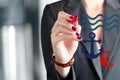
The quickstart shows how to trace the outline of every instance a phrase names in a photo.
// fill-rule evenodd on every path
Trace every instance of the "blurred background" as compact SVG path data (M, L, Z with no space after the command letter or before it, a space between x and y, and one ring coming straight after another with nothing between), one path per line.
M41 19L44 7L47 4L58 1L59 0L0 0L0 80L47 80L46 77L46 72L45 68L44 63L41 46L41 38L40 34L41 28ZM113 1L114 0L111 0L109 1ZM115 2L116 0L114 1Z
M0 0L0 80L47 80L46 77L46 71L44 65L44 61L42 55L42 51L41 47L40 30L41 19L43 10L46 4L51 3L56 1L58 0Z

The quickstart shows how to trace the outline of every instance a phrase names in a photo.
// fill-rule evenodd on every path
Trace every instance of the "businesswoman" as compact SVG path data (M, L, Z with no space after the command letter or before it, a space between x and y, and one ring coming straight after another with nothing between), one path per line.
M90 21L88 22L94 23L98 20L103 20L103 16L102 18L101 16L94 20L91 20L86 17L84 18L82 16L83 14L87 14L91 17L94 17L99 14L103 14L107 16L109 16L115 13L119 15L120 9L119 11L119 6L114 7L112 6L117 4L110 4L109 1L101 0L63 0L53 3L54 4L49 4L45 7L42 19L41 32L42 46L45 64L47 72L47 79L50 80L114 80L119 80L120 78L120 71L116 72L116 68L120 63L116 60L120 57L118 55L117 59L113 57L110 58L114 58L109 62L112 63L117 64L117 66L115 66L111 69L107 69L102 66L100 62L100 57L98 57L94 59L90 59L85 56L82 52L81 50L83 47L86 51L86 53L90 54L90 50L91 46L89 42L85 43L81 40L86 39L90 39L89 34L91 31L86 28L82 28L83 25L82 22L83 19L87 19ZM114 35L120 34L119 33L119 28L116 28L110 31L104 31L102 27L101 29L100 27L93 31L95 34L95 40L101 40L101 43L96 43L94 52L97 54L99 49L104 46L104 50L111 50L110 54L116 56L117 54L114 53L120 53L119 49L118 48L119 45L114 45L119 43L119 38ZM94 28L98 25L105 25L101 22L98 22L97 24L92 26L88 25L92 28ZM112 48L113 45L116 48Z

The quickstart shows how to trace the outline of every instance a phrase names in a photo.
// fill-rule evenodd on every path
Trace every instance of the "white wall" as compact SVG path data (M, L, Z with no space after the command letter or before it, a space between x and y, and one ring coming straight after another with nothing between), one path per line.
M46 4L52 3L60 0L40 0L40 5L39 3L40 7L40 13L42 13L44 8ZM41 16L43 15L41 14L40 14Z

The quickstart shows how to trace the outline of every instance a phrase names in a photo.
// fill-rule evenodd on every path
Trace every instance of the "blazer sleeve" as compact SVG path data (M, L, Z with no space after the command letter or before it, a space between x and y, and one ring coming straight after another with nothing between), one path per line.
M47 5L44 10L43 13L41 25L41 40L42 46L43 54L45 65L47 72L47 80L77 80L75 78L75 74L73 66L72 66L69 74L67 78L66 79L62 79L56 70L54 66L54 64L51 60L51 56L53 51L52 52L51 39L50 38L51 30L57 18L57 15L55 10L57 9L54 10L51 6L52 5ZM57 5L56 8L58 7L59 8Z

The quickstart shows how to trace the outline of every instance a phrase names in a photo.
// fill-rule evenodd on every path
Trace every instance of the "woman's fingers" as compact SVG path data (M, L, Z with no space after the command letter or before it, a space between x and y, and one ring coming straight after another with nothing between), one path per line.
M63 26L61 22L61 25L59 25L55 27L53 27L52 31L52 35L57 36L60 34L58 33L70 34L68 35L78 33L80 34L81 30L81 26L80 25L75 27L76 26L74 26L70 28L64 25ZM70 22L69 24L71 24ZM78 36L78 35L77 34L77 36Z
M82 39L79 35L79 37L75 35L77 34L70 35L66 34L62 34L64 35L56 36L53 38L52 39L53 42L56 43L60 41L67 40L68 40L81 41Z
M58 19L65 19L69 21L71 21L73 17L73 16L63 11L60 11L58 14Z
M52 34L54 36L59 36L62 32L62 34L66 34L70 35L75 34L75 32L68 29L64 27L60 26L56 28Z
M55 29L55 30L51 35L51 39L60 41L69 39L72 40L81 41L82 39L79 33L74 31L70 31L70 30L61 26L59 26L59 27Z
M80 35L82 28L80 24L79 25L78 23L77 29L77 33L79 33Z
M54 25L53 29L52 27L52 32L51 37L52 39L60 41L63 40L71 39L72 40L81 41L80 33L81 31L81 27L78 22L78 16L72 16L69 14L62 11L60 11L58 15L58 18Z
M65 11L60 11L58 14L58 18L56 22L55 23L54 28L53 26L52 32L54 32L54 31L58 26L62 26L67 28L72 31L77 31L75 30L80 31L81 31L79 27L78 26L78 16L73 16L69 14L64 12ZM77 28L78 28L78 29L77 30Z
M54 27L53 26L52 32L53 32L60 26L61 26L70 30L71 31L76 31L77 30L75 26L69 22L65 20L60 20L62 21L58 20L57 20Z

